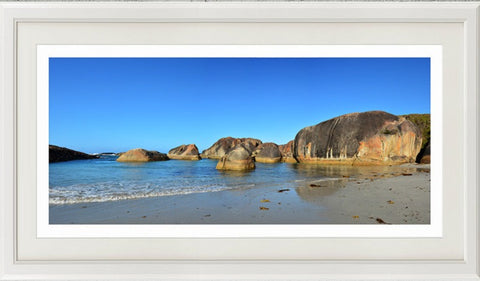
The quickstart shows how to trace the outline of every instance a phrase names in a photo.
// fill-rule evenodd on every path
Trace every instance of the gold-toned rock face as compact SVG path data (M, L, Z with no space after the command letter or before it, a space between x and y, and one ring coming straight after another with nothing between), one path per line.
M200 160L201 158L198 149L195 144L190 144L188 145L182 145L174 148L169 151L167 155L170 159L181 160Z
M287 143L288 144L280 145L278 146L282 156L281 161L287 163L297 163L297 161L293 156L293 145L294 141L292 140Z
M370 111L372 112L353 113L340 116L301 130L297 135L293 144L293 156L301 163L337 164L375 165L396 164L414 162L421 148L422 142L422 136L420 130L410 121L382 111Z
M169 160L168 156L166 154L158 152L159 151L149 151L144 149L138 148L136 148L123 153L118 157L116 161L121 162L141 162L158 161L162 161Z
M255 169L255 164L253 159L250 155L250 151L242 144L238 144L234 149L227 154L221 158L217 164L216 169L220 170L224 170L243 171Z
M252 154L255 158L256 163L257 162L266 163L277 163L281 161L282 155L280 151L279 146L274 143L262 143L264 144L260 144L257 148Z
M226 137L220 139L216 142L209 148L203 151L201 155L202 158L219 159L231 151L239 144L244 144L245 148L251 153L263 142L261 140L252 138L240 138Z

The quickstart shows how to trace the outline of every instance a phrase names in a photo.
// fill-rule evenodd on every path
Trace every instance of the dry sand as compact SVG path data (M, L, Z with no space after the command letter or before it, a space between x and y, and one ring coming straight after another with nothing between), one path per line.
M298 182L298 187L278 192L284 188L257 188L146 198L106 202L50 205L50 224L57 224L209 224L376 224L380 223L399 224L430 224L430 172L429 165L404 165L405 171L393 174L380 174L310 182Z

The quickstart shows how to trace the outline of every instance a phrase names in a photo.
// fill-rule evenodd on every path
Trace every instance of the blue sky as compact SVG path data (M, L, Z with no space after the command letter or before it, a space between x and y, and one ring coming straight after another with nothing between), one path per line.
M207 148L221 137L254 137L266 142L285 143L293 139L300 129L346 113L381 110L398 115L412 113L430 113L430 60L426 58L50 58L49 71L49 143L89 153L110 151L117 152L139 147L166 152L177 145L195 143L201 151Z

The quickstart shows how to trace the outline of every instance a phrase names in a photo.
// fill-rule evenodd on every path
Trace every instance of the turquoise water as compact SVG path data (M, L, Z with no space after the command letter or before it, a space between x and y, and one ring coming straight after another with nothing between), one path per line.
M70 161L49 164L50 204L64 204L86 202L99 202L159 196L163 196L251 188L273 187L282 188L294 188L303 182L308 181L355 176L378 173L390 172L392 168L384 167L373 167L323 166L281 163L273 164L256 163L256 169L249 172L231 172L219 171L215 169L217 161L206 159L198 161L184 161L176 160L141 163L123 163L115 161L117 157L113 156L103 156L99 159Z

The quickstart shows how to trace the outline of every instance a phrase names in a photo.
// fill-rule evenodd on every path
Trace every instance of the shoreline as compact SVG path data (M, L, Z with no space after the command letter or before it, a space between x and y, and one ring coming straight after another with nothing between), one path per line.
M380 223L395 224L430 224L430 165L408 164L402 166L407 172L403 173L399 172L386 174L360 175L353 177L346 176L342 178L298 182L294 188L278 186L264 187L254 187L210 192L129 199L114 201L64 204L53 204L49 206L51 224L376 224Z

